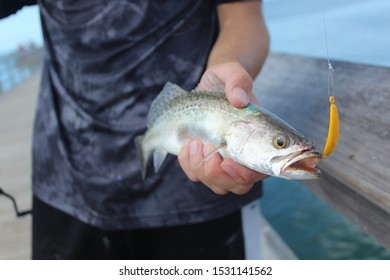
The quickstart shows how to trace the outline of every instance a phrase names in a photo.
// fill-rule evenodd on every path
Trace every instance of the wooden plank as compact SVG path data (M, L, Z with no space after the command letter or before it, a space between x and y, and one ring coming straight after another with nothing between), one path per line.
M40 70L29 79L17 86L7 93L0 94L0 186L6 191L10 193L17 199L18 205L20 210L31 209L31 139L36 97L38 92L40 77ZM31 259L31 217L16 218L11 201L0 195L0 259Z
M317 181L301 181L360 226L385 246L390 248L390 225L390 174L388 170L390 163L390 68L376 67L335 61L331 64L335 70L334 77L336 92L335 94L340 116L340 134L339 143L335 152L326 159L321 162L319 166L323 172L323 178ZM287 121L306 136L310 140L314 142L319 150L323 149L327 135L329 112L329 106L327 88L327 77L328 73L326 60L281 54L271 54L267 60L264 68L261 74L255 82L254 89L258 96L262 106L268 109Z

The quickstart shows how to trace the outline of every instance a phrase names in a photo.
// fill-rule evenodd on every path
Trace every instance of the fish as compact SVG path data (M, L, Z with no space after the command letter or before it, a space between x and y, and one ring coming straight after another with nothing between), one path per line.
M230 104L225 94L223 85L213 86L213 90L198 87L192 91L187 91L175 84L167 82L162 90L152 102L147 117L147 129L145 134L135 137L135 143L141 166L141 175L145 180L148 161L152 156L155 173L161 167L167 154L178 155L187 138L197 138L205 144L211 143L217 148L205 157L205 161L212 154L218 152L224 159L231 158L236 162L254 171L280 178L302 180L319 178L322 172L316 167L323 155L304 136L291 126L268 110L252 103L243 108L236 108Z

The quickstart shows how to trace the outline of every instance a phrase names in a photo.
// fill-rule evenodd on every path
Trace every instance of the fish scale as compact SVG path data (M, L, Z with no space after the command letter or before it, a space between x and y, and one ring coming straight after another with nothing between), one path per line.
M255 171L270 175L288 179L315 179L320 177L320 171L315 167L322 156L314 147L312 143L308 142L301 134L285 122L263 108L250 103L246 108L235 108L228 101L224 92L206 91L196 92L198 91L187 92L176 85L168 82L152 103L148 116L148 128L144 135L137 136L135 141L141 163L141 173L145 178L148 160L153 153L154 171L158 171L168 153L176 155L180 152L186 138L198 138L204 143L212 143L224 158L231 158L237 162Z

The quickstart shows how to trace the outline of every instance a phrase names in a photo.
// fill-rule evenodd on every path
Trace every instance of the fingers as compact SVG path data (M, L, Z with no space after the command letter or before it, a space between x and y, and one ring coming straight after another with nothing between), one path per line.
M238 64L233 64L234 66L229 67L225 68L226 74L229 78L225 82L225 91L229 101L232 105L239 108L247 106L248 104L254 96L252 90L253 83L252 79L246 71Z
M205 149L200 140L195 140L187 139L185 143L178 156L178 160L183 170L190 180L196 182L201 182L218 194L225 194L229 191L219 186L219 184L214 182L214 180L210 177L218 175L213 173L214 171L209 171L205 172L204 167L206 163L210 166L219 165L222 161L221 157L217 153L212 156L205 161L204 161L204 154L208 152L207 145Z
M259 103L252 91L253 83L252 77L249 74L238 62L227 62L225 63L216 65L211 67L206 71L204 75L208 75L209 71L215 74L224 83L225 87L225 92L230 103L237 108L241 108L247 106L249 102L257 104Z
M194 182L198 182L199 180L195 172L191 167L190 157L190 153L191 139L186 139L186 140L181 150L178 155L178 160L183 170L189 179ZM197 147L193 145L193 152L196 152Z
M252 170L246 167L239 164L231 159L227 159L222 162L221 167L221 168L235 179L235 181L241 184L247 184L254 183L267 178L269 176Z
M179 162L183 170L189 178L191 180L195 182L200 181L217 194L225 194L229 192L232 192L236 194L244 194L250 191L254 183L265 177L263 174L260 174L238 164L231 160L223 160L219 153L215 153L206 160L203 159L215 148L211 145L204 145L198 140L190 140L188 139L178 156Z

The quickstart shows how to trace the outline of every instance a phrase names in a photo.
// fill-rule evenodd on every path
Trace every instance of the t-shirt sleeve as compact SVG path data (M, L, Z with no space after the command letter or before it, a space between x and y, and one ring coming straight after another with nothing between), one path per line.
M23 7L25 6L38 4L36 0L1 0L0 3L0 19L4 18L10 15L15 13Z

